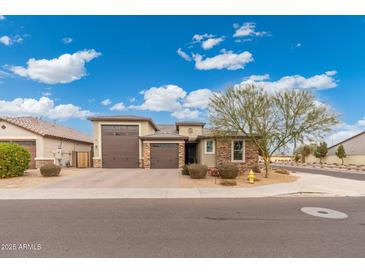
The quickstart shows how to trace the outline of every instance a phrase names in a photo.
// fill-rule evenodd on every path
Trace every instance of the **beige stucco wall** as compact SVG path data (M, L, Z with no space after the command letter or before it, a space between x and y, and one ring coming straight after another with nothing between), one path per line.
M209 167L216 167L216 157L215 153L213 154L209 154L205 153L205 145L206 140L204 139L198 143L197 149L198 159L198 163L200 163L208 166ZM216 142L214 139L214 147L215 149Z
M93 132L94 154L94 159L100 159L101 157L101 126L104 125L138 125L139 127L140 132L140 136L152 134L156 131L148 121L93 121ZM143 157L142 148L142 141L140 141L139 147L139 151L140 159L144 158Z
M281 162L286 161L288 162L293 160L295 158L292 156L271 156L271 161L274 162Z
M61 150L61 157L60 161L61 165L66 165L67 161L68 162L72 165L73 165L72 160L72 153L73 151L82 152L90 152L92 147L92 145L91 144L87 144L74 141L63 140L50 138L44 138L44 153L43 157L48 158L52 158L54 159L58 149L59 147ZM57 164L57 159L56 162Z
M43 157L44 152L43 151L43 142L44 138L40 135L36 134L24 129L4 121L0 121L0 134L0 139L5 140L35 140L36 142L36 158ZM1 128L3 125L7 128L4 129Z
M357 155L365 155L365 131L364 133L357 136L342 143L343 146L347 155L352 155L350 156ZM328 154L329 156L334 155L335 157L335 153L337 149L338 145L336 145L328 150Z
M72 165L72 151L78 151L82 152L85 151L90 152L93 145L78 142L62 140L53 138L44 137L22 128L0 120L0 139L7 140L36 140L36 160L50 160L55 158L55 154L56 150L60 147L63 153L61 163L64 166L68 160ZM6 126L6 130L1 128L2 124Z
M347 165L351 165L349 164L356 165L365 165L365 155L350 155L345 158L344 159L344 164ZM332 164L336 163L337 164L341 164L341 158L340 160L337 156L331 155L330 155L325 158L324 157L323 163ZM306 157L306 163L318 163L321 161L313 155L309 155L311 156Z
M179 126L179 134L185 136L191 137L195 137L199 135L202 135L202 126ZM192 133L189 133L189 128L192 128Z

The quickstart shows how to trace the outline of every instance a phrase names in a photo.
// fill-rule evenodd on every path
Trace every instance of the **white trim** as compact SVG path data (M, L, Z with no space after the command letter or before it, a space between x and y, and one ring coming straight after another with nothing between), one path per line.
M98 125L98 142L99 156L102 161L102 125L135 125L139 126L139 136L140 138L141 134L142 123L128 122L99 122ZM142 147L142 142L139 138L139 158L141 161L142 157L142 152L141 145Z
M243 139L232 139L231 142L231 161L235 163L244 163L245 161L245 140ZM234 160L234 142L237 141L242 141L242 155L243 159L241 160Z
M213 139L207 139L205 140L204 141L204 154L210 154L208 155L215 154L215 140ZM207 149L207 143L208 141L212 141L213 147L213 148L212 152L208 152Z
M165 140L145 140L142 142L147 144L154 143L172 143L181 144L185 144L185 143L184 139L183 141L178 140L180 141L169 140L163 141Z

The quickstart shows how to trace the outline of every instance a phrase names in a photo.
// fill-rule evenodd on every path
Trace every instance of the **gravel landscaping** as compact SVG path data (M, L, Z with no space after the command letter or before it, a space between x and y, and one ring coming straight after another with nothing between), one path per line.
M40 185L46 183L52 182L63 179L67 177L70 177L81 174L81 173L86 171L88 169L65 168L64 167L58 177L43 177L38 169L32 169L25 171L24 176L9 178L4 179L0 179L0 188L29 188Z
M190 176L180 175L179 185L183 188L206 187L211 187L218 188L216 187L229 188L250 188L258 186L281 183L289 183L294 182L300 177L290 174L291 175L281 174L276 173L272 170L268 178L264 178L264 173L256 173L255 175L258 180L253 184L248 183L247 176L249 175L246 173L236 178L237 185L233 186L225 186L220 184L221 178L217 177L208 176L203 179L191 179Z

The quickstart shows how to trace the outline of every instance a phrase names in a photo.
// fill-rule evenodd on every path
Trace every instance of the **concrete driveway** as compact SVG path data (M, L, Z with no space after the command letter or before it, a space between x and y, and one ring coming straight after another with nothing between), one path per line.
M179 169L152 169L148 170L144 169L96 169L90 169L84 170L78 174L71 176L65 177L59 180L53 182L40 185L36 188L46 189L53 188L131 188L154 188L179 187Z

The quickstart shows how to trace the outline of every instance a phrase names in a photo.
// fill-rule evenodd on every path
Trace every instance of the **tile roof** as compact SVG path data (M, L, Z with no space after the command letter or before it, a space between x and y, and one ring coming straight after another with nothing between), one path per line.
M40 119L33 117L0 117L0 121L2 120L25 129L45 137L51 137L70 140L88 143L93 144L92 139L87 135L73 129L69 128L50 122Z
M174 124L157 124L157 125L159 129L159 131L167 133L178 133Z
M177 134L178 133L171 133L159 131L156 132L156 133L148 135L141 136L140 138L146 140L150 139L169 140L176 140L180 139L183 140L187 140L189 137Z

